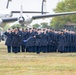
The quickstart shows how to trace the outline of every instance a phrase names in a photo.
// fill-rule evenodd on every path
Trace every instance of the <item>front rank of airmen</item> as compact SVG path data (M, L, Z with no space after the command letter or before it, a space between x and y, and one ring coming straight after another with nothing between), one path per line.
M62 52L60 53L69 52L76 52L76 33L75 31L71 31L67 30L58 31L51 29L37 29L33 28L33 29L31 28L27 29L21 28L23 29L16 28L12 28L14 29L9 29L4 33L6 36L6 40L5 44L7 47L7 52L9 53L14 52L12 53L27 52L37 52L35 53L40 54L40 52L46 53L53 52Z

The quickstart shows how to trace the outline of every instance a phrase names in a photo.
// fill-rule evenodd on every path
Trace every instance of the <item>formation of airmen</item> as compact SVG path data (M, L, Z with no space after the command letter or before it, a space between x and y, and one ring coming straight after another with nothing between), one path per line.
M65 30L67 29L61 31L57 31L52 29L37 29L33 28L32 30L32 28L26 29L12 28L14 29L9 29L3 34L5 34L7 38L5 44L7 47L8 53L14 52L12 53L25 52L36 52L38 54L41 52L45 53L50 52L62 52L60 53L67 52L76 52L76 32L72 31Z

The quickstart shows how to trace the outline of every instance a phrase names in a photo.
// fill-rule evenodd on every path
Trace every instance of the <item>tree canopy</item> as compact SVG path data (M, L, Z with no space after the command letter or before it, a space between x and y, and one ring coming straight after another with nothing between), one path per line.
M33 28L39 28L41 26L37 23L33 25Z
M53 18L50 24L53 28L63 28L63 27L67 22L76 23L76 15L72 14L74 15L69 15L56 17ZM76 11L76 0L62 0L62 1L58 3L56 8L54 10L55 13L64 12L71 12Z
M33 28L49 28L50 27L47 22L43 22L39 24L37 23L33 25Z

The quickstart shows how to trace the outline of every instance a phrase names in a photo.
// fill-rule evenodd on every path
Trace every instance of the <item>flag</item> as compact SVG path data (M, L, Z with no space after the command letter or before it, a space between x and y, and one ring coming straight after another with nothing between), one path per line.
M29 37L27 40L23 40L23 42L26 42L32 38L33 37Z

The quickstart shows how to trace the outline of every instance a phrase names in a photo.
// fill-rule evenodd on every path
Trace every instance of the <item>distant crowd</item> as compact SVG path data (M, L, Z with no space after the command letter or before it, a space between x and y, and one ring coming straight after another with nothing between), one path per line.
M65 30L67 29L61 31L57 31L52 29L37 29L33 28L33 29L31 28L27 29L21 28L23 29L16 28L12 28L14 29L9 29L4 33L6 36L6 40L5 44L7 47L8 54L9 53L14 52L12 53L27 52L36 52L38 54L41 52L45 53L50 52L62 52L60 53L67 52L76 52L76 32L72 31Z

